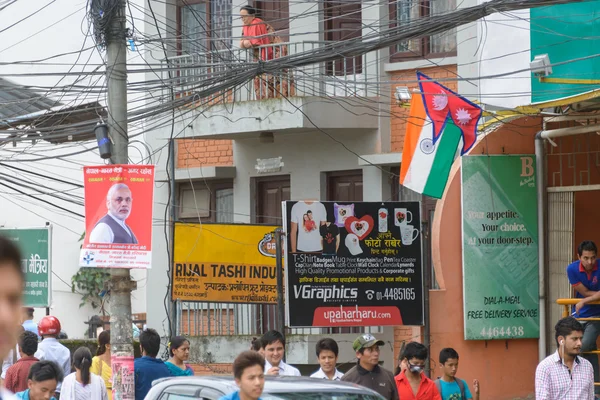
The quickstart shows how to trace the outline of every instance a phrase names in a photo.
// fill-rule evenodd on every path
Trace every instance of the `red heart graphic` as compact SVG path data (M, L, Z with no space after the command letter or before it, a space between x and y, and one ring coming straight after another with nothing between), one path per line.
M372 217L367 214L359 219L353 216L346 218L345 223L345 227L348 233L352 233L356 235L359 240L363 240L372 230L374 226L374 221Z

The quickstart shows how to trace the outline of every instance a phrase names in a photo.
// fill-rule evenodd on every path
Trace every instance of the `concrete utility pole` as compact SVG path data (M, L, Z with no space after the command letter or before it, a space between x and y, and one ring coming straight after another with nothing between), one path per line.
M128 164L127 100L127 75L126 64L127 58L126 35L126 0L113 0L118 3L117 11L113 16L106 34L107 58L108 122L109 133L113 146L111 164ZM131 280L129 269L116 268L111 270L110 288L111 292L111 314L110 318L112 357L133 357L133 335L131 309L131 292L136 289L136 282ZM113 385L113 394L115 399L134 400L134 388L129 385ZM131 381L132 377L124 377L121 363L113 364L113 382L126 382Z

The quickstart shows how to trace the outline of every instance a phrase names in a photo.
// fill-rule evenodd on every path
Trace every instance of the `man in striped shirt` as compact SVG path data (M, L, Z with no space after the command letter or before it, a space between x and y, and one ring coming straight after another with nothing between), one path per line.
M555 327L555 334L558 350L540 363L536 370L535 382L536 400L594 400L594 373L591 363L579 355L581 350L584 327L574 317L567 317L559 320Z

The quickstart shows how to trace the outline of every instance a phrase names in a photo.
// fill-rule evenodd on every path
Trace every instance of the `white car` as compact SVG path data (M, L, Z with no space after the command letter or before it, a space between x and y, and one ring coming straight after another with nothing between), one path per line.
M264 389L261 400L385 400L381 395L367 388L352 383L303 377L279 376L275 377L266 376ZM238 390L233 377L225 376L199 376L192 377L163 378L153 382L153 386L144 400L218 400L223 396Z

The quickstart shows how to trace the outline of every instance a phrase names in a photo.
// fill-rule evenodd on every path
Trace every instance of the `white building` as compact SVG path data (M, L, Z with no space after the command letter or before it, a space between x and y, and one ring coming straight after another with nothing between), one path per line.
M350 201L376 201L400 199L397 177L401 155L393 146L390 113L397 111L387 71L399 67L388 62L388 49L330 63L305 67L284 78L296 92L287 98L275 95L261 100L250 82L225 95L226 102L178 110L174 125L147 132L146 137L152 149L166 148L172 135L176 144L173 152L176 219L187 221L220 222L281 224L281 200L308 199ZM178 69L175 96L189 95L200 82L196 77L245 63L252 56L238 48L241 30L239 8L247 3L238 1L182 2L173 1L152 4L158 21L146 17L146 33L156 38L157 25L169 46L169 62ZM329 41L370 34L386 21L389 13L388 6L380 1L307 3L290 1L276 2L255 2L263 18L277 29L287 44L288 54L296 54L319 48ZM177 303L178 323L174 330L189 335L213 335L206 348L214 347L223 351L211 351L205 362L228 363L234 354L249 347L248 335L257 336L275 327L274 307L197 303ZM293 329L292 347L287 360L299 364L315 364L313 342L326 333L343 343L343 362L354 357L350 344L362 329ZM148 274L148 293L162 293L168 290L167 270L168 262L164 232L154 231L154 267ZM163 152L157 160L157 176L164 184L157 185L155 201L155 219L164 218L169 195L167 153ZM162 296L148 296L148 325L166 332L166 309ZM284 164L279 171L265 174L256 171L257 159L280 158ZM394 344L394 327L374 327L369 329L390 344ZM387 368L393 369L393 351L382 353ZM156 49L148 58L165 60L163 49ZM210 320L220 318L234 323L210 325ZM203 48L207 46L216 51L210 57ZM238 340L224 337L240 335ZM211 22L206 36L206 21ZM200 65L190 69L182 66Z

